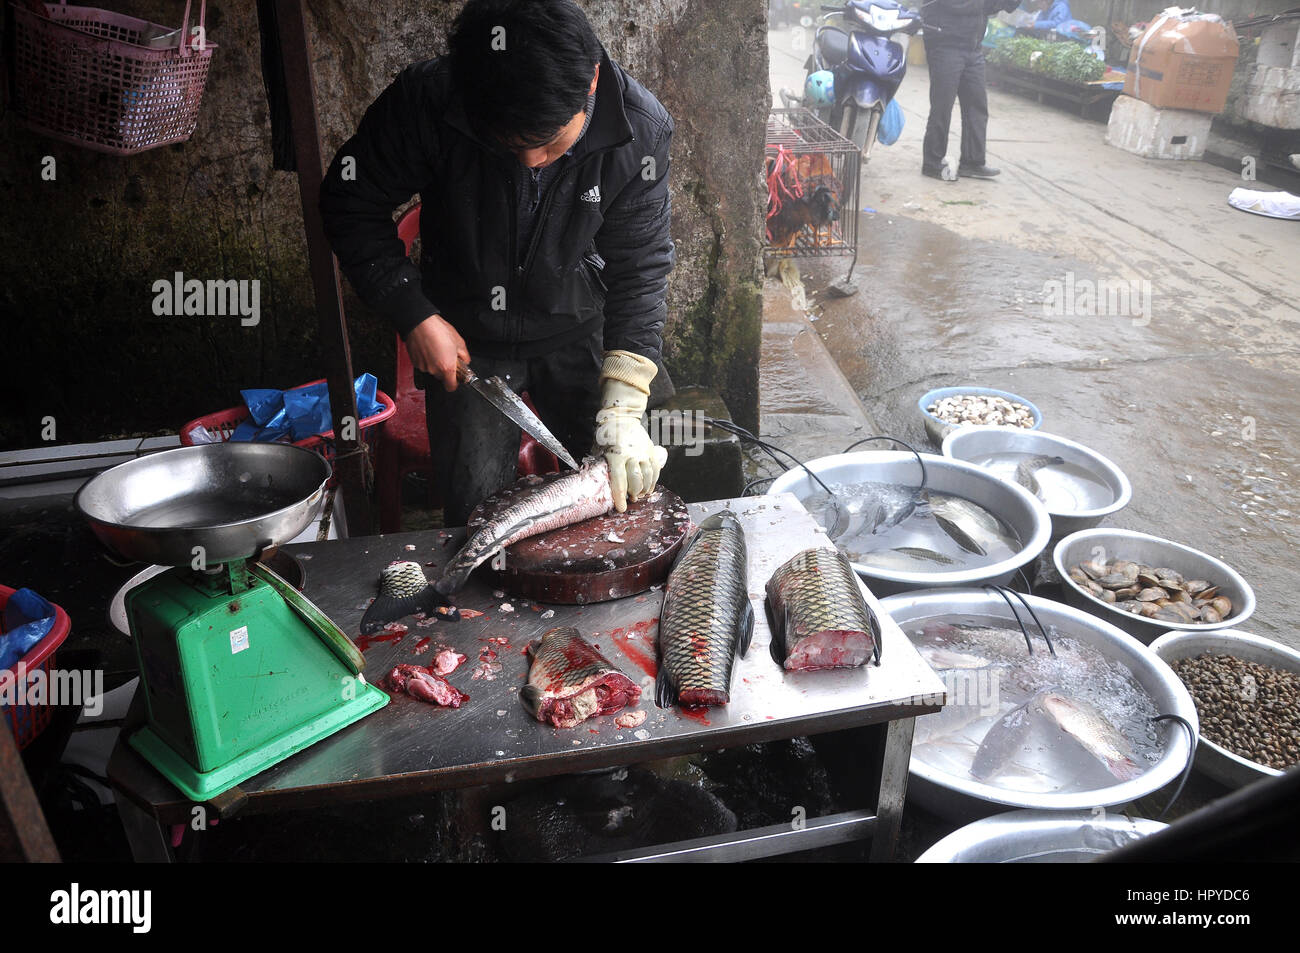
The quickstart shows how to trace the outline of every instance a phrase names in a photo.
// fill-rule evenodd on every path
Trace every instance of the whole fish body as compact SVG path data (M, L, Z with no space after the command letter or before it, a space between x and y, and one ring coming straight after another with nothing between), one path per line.
M467 541L448 564L441 579L434 586L443 595L460 591L473 570L501 550L518 540L603 515L613 508L606 458L596 459L587 459L579 470L545 478L538 484L522 491L514 501L491 516L487 522L472 533Z
M1030 653L1029 644L1040 642L1041 638L1036 632L1028 644L1023 632L1018 628L1014 629L961 623L951 623L940 620L930 620L922 627L922 634L927 640L938 640L943 648L952 648L951 643L972 643L995 660L1027 658ZM1046 644L1035 646L1036 650L1046 651Z
M1013 549L1018 549L1018 542L1008 536L998 523L997 519L985 509L962 498L946 494L941 494L929 497L930 511L940 526L966 551L982 555L986 555L991 544L999 541Z
M1035 705L1058 727L1086 749L1091 755L1101 761L1113 776L1121 780L1130 780L1144 773L1128 740L1091 705L1085 701L1055 692L1045 692L1036 697Z
M828 548L812 548L798 553L776 570L765 586L772 620L771 656L788 671L807 671L860 666L874 655L879 663L882 632L878 620L862 595L850 563L841 552Z
M744 532L736 516L727 510L705 518L684 548L667 580L658 633L659 667L656 682L656 702L664 708L677 704L689 707L726 705L729 701L731 679L737 655L743 656L748 649L753 627L753 611L748 598L747 555Z
M641 688L598 652L571 626L550 629L538 642L529 647L531 662L527 684L520 691L521 701L533 717L559 728L571 728L592 716L613 713L640 700Z
M1054 725L1104 765L1111 775L1121 780L1131 780L1143 772L1127 739L1092 706L1083 700L1048 690L1042 690L1001 718L989 730L981 743L969 771L977 780L986 781L1001 773L1009 763L1025 746L1034 722L1044 722Z

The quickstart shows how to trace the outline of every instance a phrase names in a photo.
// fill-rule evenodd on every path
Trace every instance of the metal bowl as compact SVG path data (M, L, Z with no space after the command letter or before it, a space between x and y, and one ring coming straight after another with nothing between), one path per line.
M75 497L75 505L102 543L129 559L168 566L189 565L196 559L195 547L202 547L202 558L209 566L248 556L295 537L320 513L331 468L327 460L311 451L285 444L232 442L178 448L135 459L101 473L85 484Z
M1091 529L1077 532L1061 540L1053 550L1054 565L1062 580L1062 590L1068 603L1098 615L1148 644L1161 633L1169 630L1203 632L1233 627L1251 616L1256 608L1255 594L1243 577L1225 563L1209 555L1178 543L1134 531L1115 529ZM1099 550L1106 560L1125 559L1149 566L1172 568L1187 578L1204 579L1218 586L1220 592L1232 601L1235 613L1218 623L1179 623L1146 618L1116 607L1092 595L1072 581L1068 575L1068 568L1097 555Z
M995 815L966 825L939 841L917 858L916 863L1054 863L1089 862L1106 853L1167 827L1165 823L1144 819L1131 819L1121 814L1017 810Z
M880 595L939 586L958 586L1011 582L1016 570L1032 561L1049 544L1051 521L1043 504L1021 486L1006 483L973 464L931 454L922 454L927 474L927 488L963 497L991 511L1011 528L1023 542L1021 550L1007 559L980 568L926 572L904 572L853 563L855 571L867 581L873 593ZM905 451L860 451L810 460L807 466L827 483L853 483L871 481L917 485L921 479L916 457ZM803 468L793 468L774 481L767 494L789 492L802 500L822 490Z
M1132 486L1124 473L1109 459L1083 445L1062 437L1042 432L1004 427L965 427L950 432L942 441L942 455L982 466L1008 482L1015 482L1015 460L990 464L990 457L1000 454L1016 454L1026 457L1041 455L1057 456L1089 472L1104 488L1064 477L1059 482L1062 498L1073 498L1073 506L1054 505L1056 497L1045 504L1051 517L1053 538L1060 538L1071 533L1096 526L1105 518L1124 508L1132 498Z
M1268 665L1282 670L1300 673L1300 653L1275 641L1236 630L1219 629L1208 632L1167 632L1151 643L1150 650L1167 663L1209 652L1218 655L1230 655L1245 661ZM1201 735L1195 761L1197 770L1229 787L1239 788L1262 778L1280 776L1283 772L1239 756Z
M936 388L923 395L919 400L917 406L923 421L926 432L935 445L939 445L949 433L970 427L982 427L986 425L954 425L940 419L927 410L928 406L943 398L961 395L984 396L998 396L1010 402L1023 404L1030 409L1034 419L1032 430L1040 429L1043 422L1043 415L1036 405L1024 398L1009 392L986 387L968 386ZM1013 427L997 428L1023 432L1026 428Z
M981 782L969 776L959 777L929 764L912 754L908 798L942 816L969 819L987 815L1005 806L1043 810L1083 810L1127 803L1154 792L1171 782L1185 769L1192 750L1188 733L1170 723L1162 758L1138 777L1093 790L1072 793L1016 791ZM1123 663L1148 693L1161 713L1180 715L1197 729L1197 714L1189 692L1165 662L1112 625L1085 612L1040 597L1025 596L1042 623ZM895 595L881 601L881 606L907 634L930 619L959 620L975 617L1002 619L1011 627L1016 625L1005 602L997 594L975 589L945 589Z

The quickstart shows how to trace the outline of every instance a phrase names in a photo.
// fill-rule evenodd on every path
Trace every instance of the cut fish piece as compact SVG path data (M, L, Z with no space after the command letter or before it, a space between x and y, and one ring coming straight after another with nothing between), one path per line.
M881 639L880 623L863 597L850 563L842 553L830 548L812 548L799 553L777 569L765 586L773 634L771 649L774 660L788 671L808 671L860 666L873 657L879 662Z

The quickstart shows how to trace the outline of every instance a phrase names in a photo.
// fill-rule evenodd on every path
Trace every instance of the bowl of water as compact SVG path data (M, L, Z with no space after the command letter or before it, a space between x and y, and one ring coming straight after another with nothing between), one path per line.
M1042 502L1021 486L1005 482L974 464L940 456L896 451L861 451L815 459L780 476L767 493L791 492L825 529L831 542L845 553L874 594L881 595L921 588L1010 582L1018 569L1031 562L1049 543L1052 522Z
M1141 818L1131 819L1124 815L1090 811L1066 812L1018 810L998 814L966 825L936 843L916 859L916 863L1085 863L1167 827L1165 823Z
M944 437L942 455L975 464L1009 482L1024 486L1043 501L1051 517L1053 540L1077 531L1094 527L1107 517L1123 509L1132 499L1132 486L1123 471L1106 457L1079 443L1040 431L982 427L957 429Z
M915 720L908 798L942 816L969 819L1009 808L1070 811L1125 804L1163 788L1185 771L1193 749L1187 729L1174 720L1155 721L1158 716L1175 715L1187 720L1193 736L1199 729L1197 713L1189 692L1164 660L1114 626L1081 610L1035 596L1011 597L1017 615L997 593L972 589L946 589L895 595L881 601L881 608L893 618L944 682L948 700L941 711Z

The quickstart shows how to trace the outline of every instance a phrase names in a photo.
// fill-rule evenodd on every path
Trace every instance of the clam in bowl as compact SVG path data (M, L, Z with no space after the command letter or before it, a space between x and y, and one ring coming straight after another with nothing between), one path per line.
M1130 530L1095 528L1074 533L1058 542L1053 551L1053 563L1062 580L1062 591L1067 603L1099 616L1147 644L1167 630L1201 632L1234 627L1252 615L1256 605L1253 590L1242 576L1221 560L1187 546L1158 537ZM1197 580L1207 582L1230 603L1230 611L1216 621L1179 621L1134 613L1120 607L1120 603L1134 601L1117 595L1114 604L1094 594L1071 577L1071 570L1085 562L1096 560L1109 563L1120 560L1158 569L1172 569L1186 581ZM1138 582L1137 600L1141 601L1144 587Z

